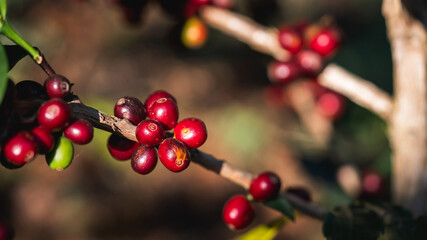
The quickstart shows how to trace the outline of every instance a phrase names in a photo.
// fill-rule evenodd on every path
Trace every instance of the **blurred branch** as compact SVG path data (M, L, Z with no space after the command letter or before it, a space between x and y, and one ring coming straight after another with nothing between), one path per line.
M100 111L82 104L76 96L69 104L73 112L74 117L86 119L88 121L95 127L127 138L136 142L135 132L136 126L130 123L129 121L104 114ZM216 159L214 156L197 150L191 150L191 160L208 170L212 171L224 178L229 180L234 183L241 186L246 189L248 189L254 176L250 173L235 167L225 161ZM296 197L284 194L283 196L290 202L295 209L314 218L323 220L327 213L327 211L315 205L306 202Z
M199 11L202 19L211 26L247 44L255 50L272 56L280 61L286 61L291 58L291 54L280 46L277 34L277 30L273 28L269 29L256 23L252 20L246 17L221 8L210 6L204 6Z
M391 114L393 106L392 99L389 95L370 82L363 79L334 64L329 64L318 77L319 84L325 87L335 91L345 96L357 104L371 111L386 120L388 120Z

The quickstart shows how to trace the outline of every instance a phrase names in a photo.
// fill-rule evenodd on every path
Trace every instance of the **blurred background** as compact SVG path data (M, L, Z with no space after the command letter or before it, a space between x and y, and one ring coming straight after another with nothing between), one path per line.
M374 115L348 101L341 117L333 122L334 129L326 146L319 147L291 107L274 102L265 89L271 86L266 69L272 58L251 50L248 46L214 29L210 29L207 41L201 49L193 50L183 49L174 33L179 22L162 10L157 1L149 1L143 11L140 24L128 25L122 11L113 1L93 0L83 1L61 0L9 0L8 20L27 41L41 49L57 73L64 75L74 83L73 90L85 104L112 115L115 102L122 96L134 96L143 101L152 92L159 89L167 90L177 98L181 118L196 117L206 122L209 138L200 149L254 174L268 170L276 172L282 178L282 188L301 185L310 191L314 202L328 209L361 197L372 200L387 200L390 169L390 156L385 123ZM257 203L255 221L245 231L233 232L222 222L222 208L227 199L236 194L245 194L243 189L194 164L181 174L171 173L160 162L151 174L143 176L132 171L129 161L119 162L109 155L106 144L109 133L96 130L94 141L85 146L75 146L75 155L72 165L64 171L58 172L49 169L43 155L21 169L11 170L0 168L0 217L14 226L16 239L226 239L237 237L252 227L275 220L281 214ZM344 35L344 42L339 51L331 61L372 82L391 94L392 88L391 57L379 0L236 0L233 10L248 16L263 25L277 27L302 21L315 22L325 15L333 16ZM301 216L295 221L282 228L277 239L323 239L320 221ZM24 80L34 80L42 83L47 76L27 57L17 64L9 74L15 83ZM364 176L373 173L385 188L373 195L364 194ZM8 44L8 40L0 37L1 43Z

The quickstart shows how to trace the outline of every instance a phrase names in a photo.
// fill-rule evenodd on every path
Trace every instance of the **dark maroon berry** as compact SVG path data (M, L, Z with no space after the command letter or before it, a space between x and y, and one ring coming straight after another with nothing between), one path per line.
M129 120L132 124L137 125L146 118L145 109L143 103L138 99L134 97L123 97L118 100L114 108L114 114L116 117Z
M293 195L305 201L310 202L312 200L310 192L305 188L303 187L289 187L284 191L288 194Z
M37 118L40 125L46 129L50 131L58 131L64 128L69 122L72 114L68 104L63 101L59 99L54 99L47 101L39 108Z
M166 168L173 172L178 172L182 171L188 167L190 163L190 155L188 150L186 146L180 141L176 139L172 138L166 138L160 145L158 149L158 154L160 160Z
M31 131L31 132L33 135L38 147L38 153L44 154L52 150L54 145L54 139L51 133L45 129L39 126L38 127L34 127Z
M255 211L252 205L245 196L241 195L237 195L228 200L225 205L223 211L223 219L229 228L233 230L237 230L242 229L248 226L253 220L255 215Z
M94 134L94 130L92 125L88 122L86 120L80 119L79 119L70 124L69 126L65 128L64 132L64 136L73 142L81 145L89 143L92 139Z
M37 152L37 145L33 135L28 132L23 131L18 133L11 138L7 142L4 146L3 152L5 156L6 160L15 165L22 165L34 159Z
M318 54L312 51L308 50L306 50L299 52L296 56L296 61L300 68L303 73L308 75L311 76L315 76L323 69L324 63L322 57Z
M68 79L63 76L55 74L48 77L45 81L44 85L47 95L51 98L63 98L67 96L70 92L71 88L71 85Z
M250 195L252 196L254 200L259 201L264 201L269 200L277 196L281 186L281 182L279 177L274 173L270 172L265 172L260 174L252 180L249 190Z
M292 29L288 27L282 27L279 31L278 35L279 39L279 42L282 47L287 50L293 55L294 55L302 49L303 43L302 38L297 32Z
M151 119L147 119L139 123L136 129L135 135L139 142L141 144L147 147L153 147L160 144L163 140L165 136L165 132L163 129L162 124L157 121Z
M107 148L114 159L122 161L130 159L135 151L139 146L140 144L137 142L132 141L123 137L112 134L109 138L107 144Z
M199 147L206 141L207 137L207 131L204 122L196 118L186 118L188 119L181 120L176 126L174 130L174 137L182 142L190 149L198 148Z
M285 62L273 61L268 67L268 75L270 80L274 83L276 83L285 84L290 82L298 77L300 72L297 64L291 61L292 62Z
M179 113L178 108L176 104L172 99L168 98L162 98L158 100L151 106L151 107L148 113L149 118L157 121L161 123L164 129L165 130L169 130L173 129L176 125L178 120Z
M132 156L131 161L131 165L133 170L138 173L144 175L150 173L155 167L157 163L158 156L155 148L147 147L145 147L141 145L134 153Z
M14 233L13 229L11 225L3 221L0 221L0 240L11 240L13 239L15 234Z
M158 90L149 95L147 99L145 101L146 112L148 113L149 110L153 103L154 103L158 100L162 98L168 98L172 99L175 103L177 103L176 99L169 93L163 90Z
M45 94L45 91L43 87L40 83L30 80L23 80L25 81L21 81L16 84L16 88L17 96L19 100L23 100L39 98L44 98Z

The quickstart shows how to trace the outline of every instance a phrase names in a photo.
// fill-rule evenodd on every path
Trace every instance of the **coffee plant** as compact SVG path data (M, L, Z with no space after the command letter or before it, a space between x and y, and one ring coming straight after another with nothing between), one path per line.
M219 239L233 237L240 239L311 238L320 236L332 240L357 239L425 239L427 226L427 145L427 36L423 8L418 9L414 5L426 6L423 2L394 0L383 0L381 4L393 60L393 97L372 83L331 62L346 45L347 23L328 15L308 21L301 20L266 28L262 23L280 7L279 1L237 0L139 0L83 0L41 1L39 10L55 9L49 4L79 9L76 18L81 24L88 13L85 9L94 8L101 19L109 11L115 12L113 23L120 26L119 37L126 35L125 30L135 34L155 19L149 14L156 11L167 15L173 26L165 38L171 45L161 42L163 51L167 48L182 60L198 51L208 60L219 54L247 54L236 57L243 66L237 73L239 80L238 89L225 96L213 94L215 86L205 91L206 85L219 83L221 79L204 84L198 83L197 74L184 77L172 71L172 81L145 87L140 93L129 86L127 71L119 59L107 58L114 66L101 78L109 78L117 71L120 77L110 88L121 93L121 88L129 87L129 93L124 93L106 113L81 101L87 96L80 93L97 78L88 74L83 81L74 81L74 73L65 74L63 68L73 68L61 54L62 68L49 64L50 52L32 45L31 35L23 37L12 26L21 16L9 16L22 10L11 9L12 1L0 0L0 117L0 163L4 168L1 173L0 210L0 240L31 237L52 239L119 238L157 239L206 238ZM46 199L54 198L42 190L33 196L22 189L15 195L26 195L13 204L10 195L18 181L7 180L23 173L30 174L27 178L48 177L50 170L62 178L80 178L84 183L76 187L67 205L50 206ZM209 105L232 105L233 97L239 98L251 78L260 77L269 80L256 88L257 114L247 114L235 121L236 112L244 112L244 103L226 113L218 111L214 115L225 115L225 121L204 120L205 114L187 114L190 99L205 108ZM81 157L87 147L83 145L100 142L97 134L109 133L102 141L102 150L111 156L115 168L130 162L132 176L116 177L113 168L102 167ZM55 224L55 210L58 206L82 218L69 220L70 227L36 233L14 217L16 212L24 216L28 210L37 229L48 227L34 220L46 216L44 220ZM325 202L318 199L323 183L294 184L296 168L303 165L333 182ZM42 81L18 79L15 69L25 65L23 72L32 72L30 65L20 64L29 58L43 70ZM357 110L353 102L375 114L381 124L362 130L363 120L349 116ZM284 169L279 161L263 166L275 153L286 151L286 145L301 157L300 165L288 160ZM214 156L221 153L222 142L232 147L232 155L240 155L248 159L246 163L233 165ZM391 149L380 157L376 150L375 135L383 127ZM110 226L101 228L85 222L85 215L95 209L101 220L110 221ZM60 44L54 33L47 33L49 26L44 29L36 29L33 37L52 44ZM283 136L289 128L298 128L306 144L296 141L283 143ZM81 191L100 196L84 210L78 206ZM141 72L156 68L163 72L174 66L165 59L160 67L149 59L148 66L141 66ZM46 186L37 189L56 188L57 194L72 188L45 180ZM196 164L218 176L210 182L202 179L203 170L191 168ZM126 194L114 203L102 195L109 191ZM177 218L173 230L184 234L168 233L166 219ZM135 175L144 185L128 186L125 179ZM218 179L224 178L244 189L228 189ZM235 42L217 40L223 37L240 40L253 50L244 49ZM154 189L164 195L155 198L146 195L144 188ZM358 145L348 135L362 135L364 130L366 135ZM103 31L87 23L77 27L91 31ZM66 234L77 226L87 230L76 234ZM90 89L103 88L108 80L103 79ZM73 41L90 41L90 37L78 35ZM48 168L38 168L39 158L44 158ZM220 205L206 199L213 196L222 199ZM131 226L116 227L123 217ZM107 157L97 152L92 158L97 161ZM139 235L156 227L158 232L143 236ZM93 66L78 65L89 69L95 68L97 59L93 57ZM33 208L19 207L27 200ZM255 158L260 165L250 166L249 162ZM267 113L261 110L265 105L274 111ZM258 120L265 114L268 120L258 124ZM239 137L235 144L229 141L235 134ZM114 38L114 30L108 29L108 37ZM285 115L278 125L277 113ZM129 55L140 50L133 45ZM251 67L261 69L263 73L258 75ZM376 159L363 162L359 156ZM103 179L109 184L101 184L93 179ZM261 149L254 158L252 149ZM211 155L200 148L206 148L215 153ZM347 125L354 129L340 132ZM210 141L211 135L216 140L215 147ZM181 180L180 176L186 176L192 180ZM85 62L85 57L79 56L78 61ZM151 201L152 206L139 206ZM275 134L281 137L266 140ZM246 126L243 134L237 130ZM220 228L214 224L218 221L222 222ZM205 214L196 214L201 208ZM118 210L107 209L114 205ZM152 44L144 40L140 44ZM85 42L78 46L84 48Z

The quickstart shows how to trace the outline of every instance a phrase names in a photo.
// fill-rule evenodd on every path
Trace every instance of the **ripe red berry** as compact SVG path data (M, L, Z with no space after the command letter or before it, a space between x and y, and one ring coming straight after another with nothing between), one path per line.
M114 114L116 117L129 120L132 124L137 125L146 117L144 104L138 99L134 97L130 97L126 97L120 98L117 102L114 108Z
M145 101L144 106L145 104L146 111L148 114L150 107L151 109L152 104L156 102L158 100L162 98L168 98L172 99L175 103L177 103L176 99L169 93L163 90L158 90L149 95Z
M37 144L39 153L44 154L52 150L54 145L54 139L51 133L45 129L39 126L38 127L34 127L31 131Z
M326 29L321 30L310 40L309 45L312 50L316 52L322 56L326 57L330 55L335 52L335 51L338 47L340 42L340 34L334 29L330 28L326 28Z
M149 118L157 121L161 123L164 129L165 130L169 130L173 129L176 125L178 120L179 113L178 108L176 104L172 99L168 98L161 98L154 103L153 103L148 113Z
M92 139L94 134L94 130L92 125L88 122L86 120L80 119L79 119L70 124L69 126L65 128L64 132L64 136L73 142L77 144L81 144L81 145L89 143Z
M107 142L107 147L112 157L118 160L122 161L130 159L135 151L139 146L140 144L137 142L132 141L123 137L112 134L109 138Z
M135 135L139 142L141 144L147 147L153 147L160 144L164 138L165 136L165 132L163 129L162 124L157 121L151 119L147 119L139 123L136 129Z
M197 148L199 147L206 141L207 137L207 131L204 122L196 118L188 118L179 122L176 126L174 130L174 134L175 138L179 140L185 144L189 149Z
M249 190L250 195L252 196L254 200L259 201L264 201L269 200L277 196L281 186L281 182L279 177L274 173L270 172L265 172L260 174L252 180Z
M140 146L134 153L131 158L131 165L133 170L138 173L144 175L150 173L155 167L157 163L158 156L155 148Z
M245 196L241 195L237 195L228 200L225 205L223 211L223 219L229 228L233 230L237 230L242 229L248 226L253 220L255 215L255 211L252 205Z
M303 50L296 55L296 61L302 72L302 73L306 74L310 76L316 76L322 69L324 65L324 63L322 57L318 54L312 51L308 50Z
M186 146L180 141L176 139L172 138L166 138L160 145L158 149L158 154L160 160L166 168L173 172L178 172L182 171L188 167L190 163L190 154Z
M68 105L63 101L59 99L54 99L44 102L40 108L39 108L37 117L40 125L46 129L50 131L58 131L62 129L67 125L70 120L72 114L70 109Z
M13 136L11 139L9 139L5 145L3 150L5 158L11 163L15 165L22 165L34 159L37 152L37 145L33 135L26 131L22 131Z
M285 84L290 82L298 77L299 73L300 73L299 68L297 64L293 62L285 62L273 61L268 67L268 75L270 80L274 83L278 83Z
M343 112L344 111L345 103L345 99L340 95L334 92L329 91L322 94L319 97L316 104L316 108L319 112L319 113L328 118L333 120L339 118Z
M284 191L288 194L290 194L295 196L308 202L311 202L311 196L310 192L306 189L302 187L289 187Z
M369 196L378 196L382 194L383 194L386 185L384 180L382 176L376 171L372 170L367 170L363 173L362 180L362 194Z
M303 44L302 37L296 32L290 28L288 27L284 27L280 29L278 34L279 40L280 45L285 49L289 51L292 55L294 55L302 49Z
M44 85L47 95L51 98L63 98L67 96L70 92L71 88L71 85L68 79L63 76L55 74L50 76L45 80Z
M16 91L18 99L23 100L31 99L36 98L41 98L45 95L45 91L43 87L40 83L30 80L23 80L25 81L21 81L16 84Z

